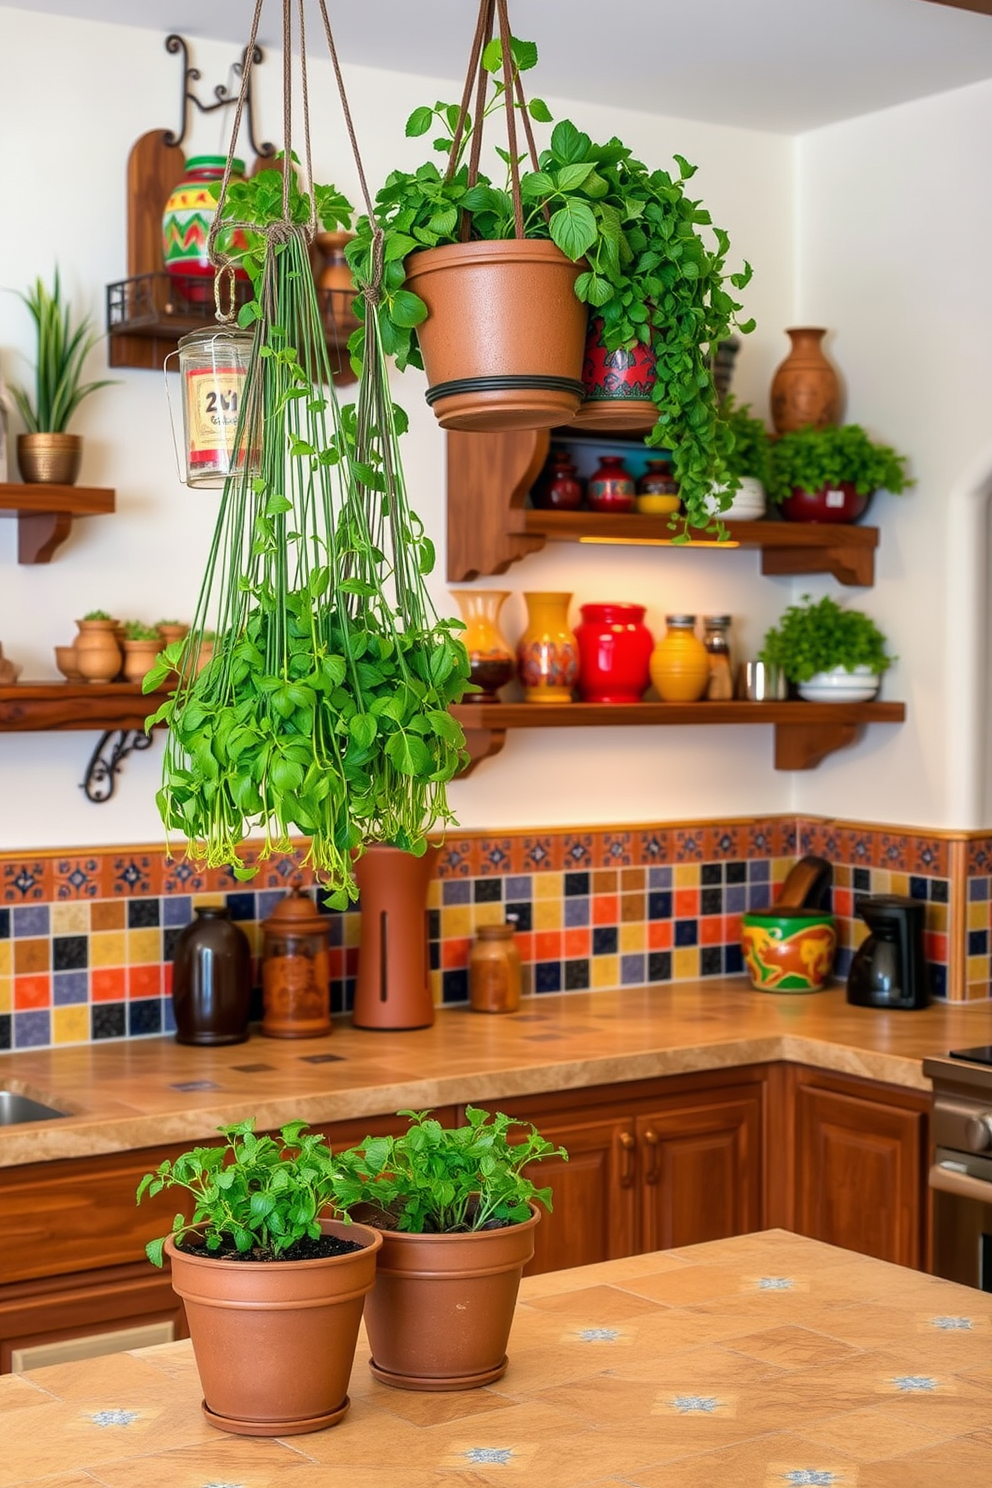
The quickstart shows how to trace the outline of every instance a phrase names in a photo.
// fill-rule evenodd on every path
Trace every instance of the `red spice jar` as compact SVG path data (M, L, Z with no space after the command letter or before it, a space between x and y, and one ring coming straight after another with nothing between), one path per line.
M297 884L262 924L263 940L262 978L263 996L263 1019L260 1032L268 1036L286 1038L313 1037L330 1033L329 919L319 912L311 898Z
M587 484L587 498L589 507L594 511L619 513L633 511L635 503L635 481L623 463L623 456L603 455L600 459L598 468Z
M575 465L565 450L553 450L531 492L531 501L535 508L545 510L576 510L581 507L584 493L584 483L577 477Z
M582 701L595 703L622 704L639 702L650 684L649 664L654 644L653 636L644 623L645 606L619 602L581 605L582 620L575 631L580 660L579 684Z

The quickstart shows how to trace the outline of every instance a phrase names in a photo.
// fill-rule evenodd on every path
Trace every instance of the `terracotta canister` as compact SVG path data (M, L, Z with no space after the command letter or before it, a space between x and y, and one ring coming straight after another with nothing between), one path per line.
M470 951L468 964L470 1005L473 1011L488 1013L512 1013L519 1009L521 997L521 964L512 923L479 926Z
M195 908L195 919L183 929L177 940L174 962L172 995L178 1043L197 1045L220 1045L244 1042L248 1037L251 985L251 960L249 943L243 931L231 920L225 906L204 906Z
M650 659L650 678L662 700L668 702L691 702L702 698L707 688L710 672L709 658L704 644L695 634L695 615L666 615L666 634L654 649Z
M653 636L644 623L645 606L625 603L598 603L581 606L582 620L575 632L580 658L580 691L583 702L615 704L640 702L650 683L649 663L654 645Z
M752 985L757 990L781 992L808 992L821 990L831 974L837 940L833 916L828 912L801 908L782 910L771 909L746 911L743 916L742 948Z
M572 597L570 593L552 592L531 592L523 594L529 616L527 626L517 646L517 668L527 701L545 704L566 704L572 701L572 690L578 678L579 658L576 640L567 623L568 607Z
M263 1008L262 1033L271 1037L306 1038L330 1033L329 918L318 911L313 900L296 885L262 924L263 940L262 964Z
M126 681L133 683L141 683L147 673L152 667L161 648L161 641L157 638L153 640L124 640L124 651L123 674Z
M600 459L598 468L587 484L587 497L589 508L595 511L619 513L633 510L635 502L635 482L623 462L623 456L603 455Z
M639 342L633 349L607 350L602 316L590 318L583 363L584 398L571 423L584 428L601 428L613 430L643 430L653 428L659 414L651 396L656 380L656 357L649 346Z
M841 388L837 373L819 345L827 331L823 328L794 328L787 331L793 348L774 374L771 390L771 410L774 427L779 434L789 433L810 425L819 429L840 423L842 408Z
M405 1030L432 1026L435 1014L429 975L426 893L436 863L436 849L430 847L421 858L387 844L369 845L354 864L360 896L361 936L353 1018L355 1027L380 1030Z
M217 201L210 184L222 181L226 162L224 155L203 155L189 158L183 179L174 187L165 205L162 223L162 243L164 264L167 272L204 280L203 290L191 298L212 299L214 268L209 259L207 247L209 233L216 213ZM217 246L221 253L243 253L247 246L243 231L218 234ZM234 159L232 179L243 179L244 161ZM237 277L248 278L244 270L236 266Z
M531 492L531 500L534 508L546 510L575 510L581 508L584 492L584 483L577 477L575 464L564 450L552 450L540 475Z
M77 668L85 680L100 683L112 682L121 670L122 654L116 638L116 620L77 620L79 634L75 642L75 655Z
M480 692L466 694L465 701L498 702L498 690L513 678L516 669L513 651L499 630L499 614L509 592L492 590L452 590L467 628L460 637L468 652L470 663L470 681L481 688Z

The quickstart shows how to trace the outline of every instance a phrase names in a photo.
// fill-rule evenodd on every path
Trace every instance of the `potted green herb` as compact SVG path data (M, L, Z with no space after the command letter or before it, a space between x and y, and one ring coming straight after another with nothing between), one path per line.
M114 680L120 672L122 655L117 638L118 621L101 609L93 609L76 622L78 631L74 646L76 664L84 680L99 683L106 683Z
M27 431L17 437L17 456L21 474L26 483L74 484L78 476L82 453L82 437L66 433L67 425L81 401L100 388L110 385L110 380L82 383L83 365L100 338L92 329L92 321L87 317L74 326L69 305L63 301L59 273L56 268L51 290L38 277L33 288L20 296L34 320L37 337L34 401L27 390L14 386L10 389Z
M888 446L874 443L860 425L852 424L817 429L811 426L782 436L772 443L768 489L769 498L780 505L784 518L794 521L855 522L863 515L875 490L884 488L897 495L913 483L906 473L906 458Z
M791 683L796 683L800 697L808 701L854 702L867 700L877 693L881 675L894 661L886 652L886 639L870 617L860 611L845 609L828 595L815 603L806 595L801 604L788 607L777 626L767 631L759 659L780 668Z
M162 640L158 628L147 626L137 621L126 621L123 625L124 638L123 643L124 658L123 673L126 680L133 683L141 683L148 672L154 664L157 656L162 647Z
M523 1170L534 1161L568 1154L544 1140L533 1126L468 1106L465 1126L446 1130L427 1112L401 1111L411 1124L402 1137L371 1137L336 1157L335 1201L340 1211L357 1213L381 1231L383 1239L374 1287L366 1302L366 1325L373 1354L371 1372L382 1382L409 1389L458 1390L484 1385L501 1378L507 1365L506 1348L522 1270L534 1253L533 1231L540 1218L539 1204L551 1209L551 1190L537 1188Z
M677 171L651 170L616 138L599 145L567 119L556 123L545 151L532 150L531 170L517 170L516 119L530 138L530 120L551 123L551 113L540 98L523 108L520 77L537 63L537 47L515 38L506 50L496 37L481 52L481 77L495 76L493 99L467 127L460 107L442 102L413 111L406 134L420 137L441 126L432 148L448 161L391 173L376 200L376 224L360 218L347 254L359 282L383 279L383 343L399 364L427 367L428 397L445 428L531 428L568 421L582 397L581 369L588 314L598 316L607 349L649 347L655 361L654 404L657 418L646 442L671 450L688 524L705 526L711 521L706 499L724 482L731 435L720 419L709 361L710 349L728 337L739 307L733 292L748 283L750 268L729 276L724 272L729 239L685 188L696 167L675 155ZM475 148L485 115L502 109L509 129L506 181L496 183L478 170ZM350 341L356 360L365 354L361 327Z
M317 1430L341 1420L348 1406L347 1390L365 1295L372 1286L380 1237L373 1229L324 1216L334 1195L336 1167L323 1136L297 1120L282 1127L278 1138L255 1135L253 1119L220 1128L224 1144L192 1149L143 1177L137 1191L137 1201L177 1187L187 1195L187 1214L177 1214L170 1235L151 1241L145 1249L155 1266L170 1261L174 1288L183 1301L204 1394L204 1413L210 1424L237 1434L272 1436Z
M770 463L770 440L763 420L752 415L749 405L738 405L733 395L728 395L721 405L721 417L732 437L732 444L726 456L726 467L729 478L728 487L731 493L731 504L720 509L716 496L710 498L713 512L729 520L758 520L765 514Z

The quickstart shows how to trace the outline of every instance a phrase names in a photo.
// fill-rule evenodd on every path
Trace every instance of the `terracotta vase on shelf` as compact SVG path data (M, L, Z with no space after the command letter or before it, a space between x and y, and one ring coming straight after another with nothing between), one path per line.
M466 693L465 702L497 702L499 689L512 679L516 671L514 652L499 630L499 613L510 592L491 590L451 590L467 627L460 637L469 654L470 680L482 689L479 693Z
M576 510L581 507L584 494L584 483L577 477L575 464L565 450L551 450L544 468L531 490L531 502L534 507L541 510Z
M641 700L650 683L649 663L654 644L650 630L644 625L645 606L626 603L598 603L581 605L582 620L575 632L580 658L580 693L583 702L613 704L631 704Z
M587 485L587 498L590 509L603 513L619 513L633 511L635 503L635 483L621 456L615 455L601 455L599 459L599 466Z
M640 343L632 349L608 350L605 343L603 318L595 316L590 319L583 361L584 401L570 422L579 428L619 430L649 430L657 421L658 411L650 396L656 381L656 357L650 347Z
M540 591L523 594L528 614L528 622L517 648L517 668L527 701L542 704L566 704L572 701L572 690L578 678L579 663L577 642L567 622L568 608L572 597L570 593Z
M820 429L840 423L842 411L842 394L837 372L824 353L820 344L826 332L826 328L791 328L786 333L792 342L792 350L774 374L771 389L771 413L775 431L781 435L809 426Z
M695 634L695 616L671 614L666 617L666 634L655 647L650 659L650 679L663 702L693 702L703 697L709 681L710 671L709 656L703 643Z
M86 681L101 683L111 682L119 675L122 663L122 653L116 638L117 623L114 619L100 620L84 620L77 621L79 634L74 644L77 669Z
M161 649L161 641L157 638L153 640L141 640L125 639L123 646L124 657L122 670L124 679L131 683L141 683L147 673L152 667Z

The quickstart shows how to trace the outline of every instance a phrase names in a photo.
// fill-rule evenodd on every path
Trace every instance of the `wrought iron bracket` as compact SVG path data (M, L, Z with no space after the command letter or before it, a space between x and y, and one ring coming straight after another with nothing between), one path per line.
M180 35L173 33L166 38L165 47L170 54L182 53L183 67L180 127L178 133L170 131L165 136L165 143L170 146L180 147L186 135L189 121L189 105L193 105L202 113L207 114L236 103L236 95L229 92L224 84L214 86L214 103L204 104L191 86L202 79L201 71L190 64L187 42ZM255 143L251 85L250 79L245 104L245 113L248 139L255 156L272 159L276 152L274 144L270 142ZM234 72L240 78L243 74L248 55L246 47L240 62L234 64ZM265 61L262 50L256 44L251 59L254 67Z
M101 736L88 764L81 786L88 800L96 804L102 804L111 798L115 792L118 774L124 761L131 753L144 751L152 745L152 736L139 729L106 730Z

